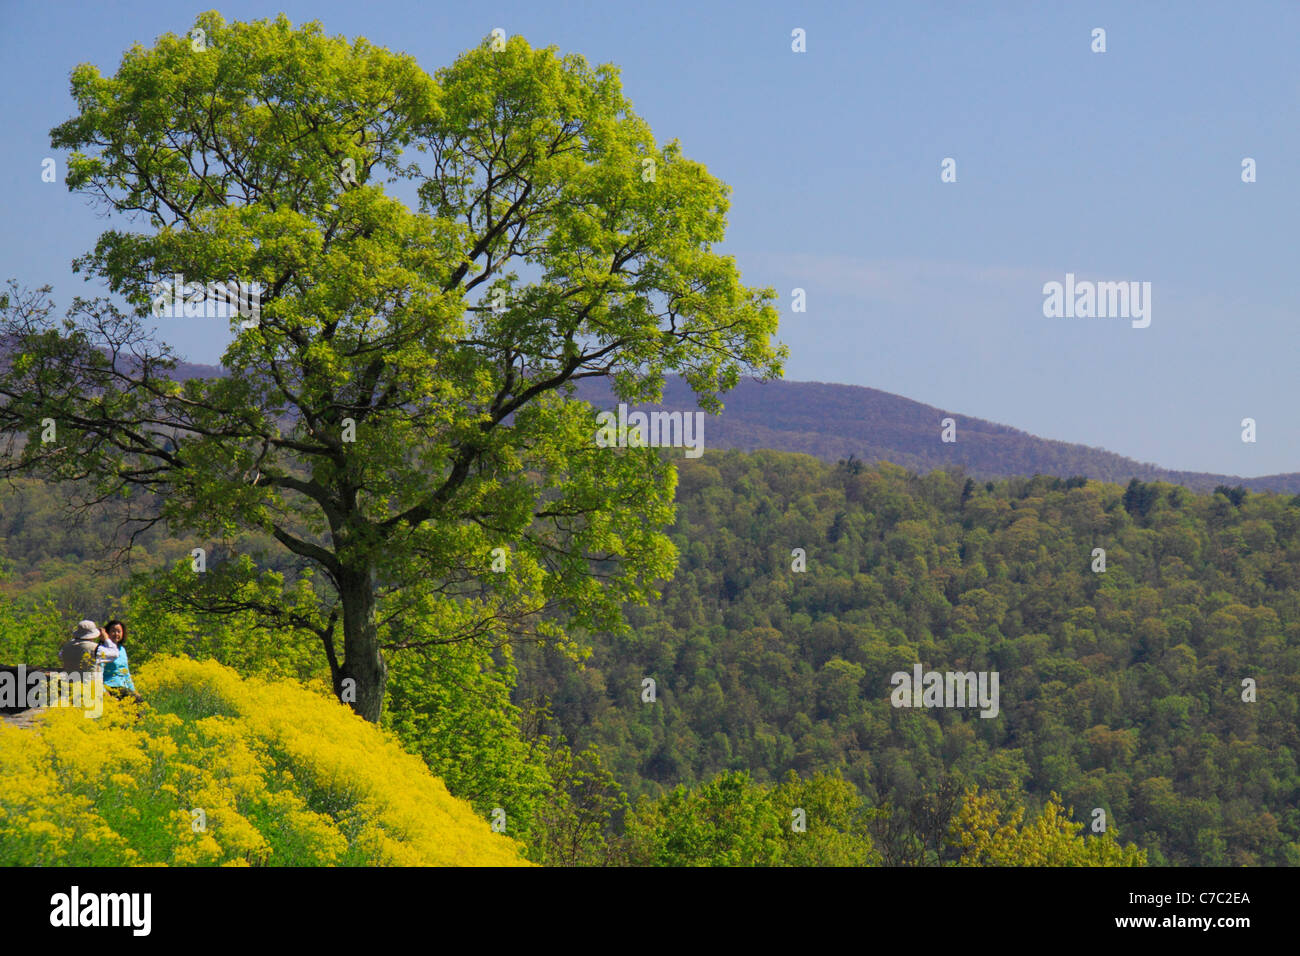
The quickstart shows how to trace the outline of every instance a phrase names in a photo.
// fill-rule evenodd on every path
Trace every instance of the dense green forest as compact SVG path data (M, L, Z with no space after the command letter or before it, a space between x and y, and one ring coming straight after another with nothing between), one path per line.
M1300 778L1296 764L1300 687L1300 499L1228 488L1203 496L1166 484L1109 485L1043 476L981 484L955 471L916 475L892 465L824 464L800 454L723 452L679 463L676 574L653 606L629 609L632 637L582 634L592 651L585 661L530 643L493 649L466 644L389 652L392 680L385 725L484 817L504 806L531 860L563 864L831 864L1040 863L1300 864ZM125 612L139 636L132 661L171 653L219 660L245 674L320 681L327 672L312 635L269 632L247 614L204 619L168 607L168 578L187 573L189 543L155 528L142 537L135 581L92 569L113 536L116 518L104 510L68 525L56 489L27 483L0 496L0 544L8 569L0 628L0 663L49 663L61 628L80 617ZM892 707L890 675L919 662L928 670L999 672L1000 713L987 720L972 709ZM259 543L252 538L215 544L218 560L252 567ZM1101 810L1106 837L1083 836ZM258 563L263 575L293 573Z
M737 769L774 782L786 773L839 772L875 806L892 806L922 818L971 783L995 790L1022 790L1038 804L1056 790L1083 820L1097 807L1122 835L1150 852L1152 863L1205 864L1300 864L1300 714L1300 499L1226 489L1204 496L1165 484L1106 485L1042 477L983 484L943 471L919 477L894 466L824 465L802 455L727 452L680 465L677 575L654 607L631 610L636 639L615 645L600 641L583 672L538 652L526 655L519 692L549 698L567 738L593 747L634 797ZM985 720L974 711L894 709L889 676L918 662L940 671L999 671L1002 713ZM643 703L642 681L656 681L656 703ZM796 547L806 550L806 572L791 571ZM1105 549L1105 572L1094 571L1094 548ZM1255 702L1242 700L1247 677L1257 685Z

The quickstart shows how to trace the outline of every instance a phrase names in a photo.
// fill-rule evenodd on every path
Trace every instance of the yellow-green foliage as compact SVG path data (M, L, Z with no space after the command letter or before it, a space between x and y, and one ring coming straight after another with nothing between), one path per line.
M1046 866L1135 867L1146 865L1146 852L1133 845L1120 845L1112 833L1083 836L1084 825L1073 821L1056 793L1052 793L1041 814L1035 819L1025 823L1025 808L1017 804L1007 808L1005 800L970 787L950 825L949 842L961 851L960 866Z
M295 682L246 679L220 664L170 657L150 661L135 678L148 704L141 707L107 698L102 717L88 720L79 709L51 709L29 730L0 723L0 865L526 865L514 840L497 834L462 801L453 798L419 758L404 752L391 736L359 718L332 698ZM204 827L199 833L194 809L204 810Z

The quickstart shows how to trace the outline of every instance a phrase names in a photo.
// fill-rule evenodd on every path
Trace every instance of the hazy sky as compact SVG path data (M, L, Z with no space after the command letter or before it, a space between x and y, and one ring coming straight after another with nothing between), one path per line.
M783 317L780 339L792 349L786 378L866 385L1052 438L1091 444L1166 467L1251 475L1300 470L1296 213L1300 206L1300 3L984 3L936 2L714 4L343 2L226 3L216 6L228 20L285 14L412 54L431 72L497 28L622 68L625 92L662 142L672 138L734 189L728 242L749 283L778 289ZM73 114L67 75L81 61L113 73L125 48L167 32L183 33L211 2L43 3L0 1L0 84L5 129L0 146L0 279L53 284L61 305L75 294L99 294L68 269L108 224L63 185L64 156L49 147L48 130ZM1080 280L1151 282L1151 325L1137 329L1125 318L1045 318L1043 284ZM165 320L167 337L193 361L217 361L228 334L224 320ZM57 158L60 183L41 182L41 160ZM1257 419L1258 442L1241 442L1241 419ZM793 288L806 289L807 312L791 314ZM940 182L941 162L956 160L956 183ZM1256 161L1257 182L1241 182L1245 157ZM1106 53L1093 53L1093 28L1105 29ZM795 28L806 31L806 53L790 49Z

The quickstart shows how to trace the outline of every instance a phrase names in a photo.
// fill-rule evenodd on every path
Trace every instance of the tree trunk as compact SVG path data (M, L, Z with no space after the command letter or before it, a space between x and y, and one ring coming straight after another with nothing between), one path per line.
M378 643L375 598L369 569L345 569L339 578L344 644L344 659L337 678L335 690L341 700L349 704L359 716L377 724L381 719L387 676L387 667Z

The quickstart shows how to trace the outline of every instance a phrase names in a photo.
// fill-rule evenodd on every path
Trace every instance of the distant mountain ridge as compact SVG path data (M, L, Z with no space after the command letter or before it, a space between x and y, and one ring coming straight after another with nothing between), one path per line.
M888 461L919 473L955 466L983 480L1021 475L1080 476L1125 485L1131 478L1177 484L1198 492L1209 492L1219 485L1241 485L1252 490L1300 494L1300 472L1251 477L1171 470L1089 446L1040 438L1014 428L938 408L869 387L823 383L744 379L722 398L726 409L718 416L705 415L704 449L772 450L805 453L829 462L853 456L865 462ZM636 404L636 410L698 411L698 406L686 381L673 375L666 382L662 404ZM605 379L585 379L577 382L577 395L599 409L614 409L618 403ZM226 374L219 366L181 363L175 373L180 380ZM954 418L957 440L951 444L940 441L941 419Z
M1039 474L1073 476L1124 484L1135 477L1142 481L1164 481L1200 492L1211 492L1217 485L1242 485L1252 490L1300 493L1300 472L1249 478L1218 474L1170 470L1089 446L1040 438L1011 427L948 411L868 387L810 382L744 380L723 398L725 409L719 416L705 415L704 448L801 452L829 462L855 456L865 462L889 461L917 472L956 466L981 479ZM635 405L640 410L696 411L698 406L688 385L676 376L667 380L661 405ZM617 403L605 381L590 379L579 382L577 394L598 408L613 409ZM941 442L941 420L948 416L956 422L956 442Z

